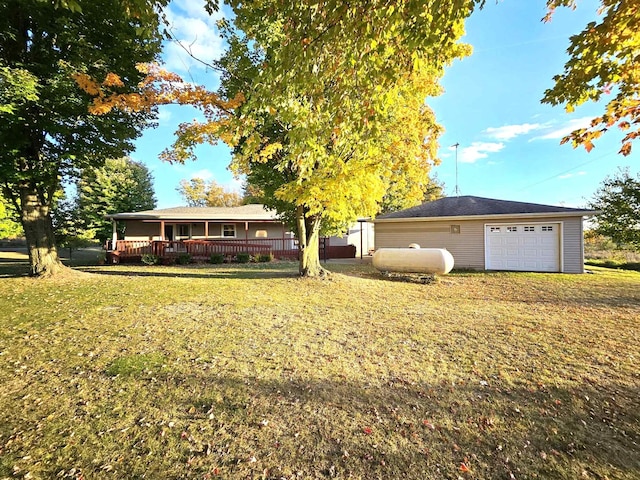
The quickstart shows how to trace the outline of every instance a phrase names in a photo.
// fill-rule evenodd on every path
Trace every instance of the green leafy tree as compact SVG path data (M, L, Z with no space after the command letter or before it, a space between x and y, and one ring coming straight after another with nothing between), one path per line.
M7 202L0 192L0 239L7 239L19 237L23 235L23 230L18 220L17 222L15 208L11 204Z
M629 168L621 169L614 176L606 177L590 202L590 208L601 212L595 216L596 225L595 232L599 234L610 238L620 247L625 246L640 251L640 173L634 178L630 173Z
M154 116L153 110L138 112L111 111L101 116L91 115L88 110L92 97L79 87L74 78L81 74L103 79L116 91L127 93L139 90L138 83L145 77L136 67L137 63L155 60L161 44L156 7L165 2L136 0L73 1L7 0L0 3L0 151L0 182L9 201L17 205L29 251L31 275L53 274L63 268L58 258L51 217L51 209L62 180L88 167L101 165L106 158L118 157L133 148L132 141ZM122 83L112 81L116 74L127 81Z
M157 204L153 188L153 177L145 165L127 158L117 159L107 159L104 165L100 167L91 167L84 170L77 183L77 200L74 208L70 208L67 217L71 218L71 226L75 215L76 228L80 226L79 231L83 237L94 238L103 241L112 237L112 222L105 219L105 215L124 212L134 212L153 209ZM122 236L124 226L120 225L119 230Z
M208 182L201 178L193 178L188 181L183 179L180 184L177 190L186 202L188 206L197 207L229 207L238 206L243 204L243 197L237 193L226 189L213 180Z
M569 113L577 106L589 101L597 102L604 97L611 96L602 115L593 119L589 127L575 131L563 139L561 143L572 142L574 147L582 145L589 151L594 147L593 141L616 125L626 133L622 141L620 154L627 155L631 152L632 141L640 136L640 73L639 68L640 36L638 32L640 21L640 9L637 1L625 0L600 0L600 16L598 21L591 22L578 34L570 37L569 59L565 65L563 73L554 77L555 85L546 92L542 101L554 105L564 105ZM547 0L549 11L544 20L550 20L555 9L562 6L576 8L578 0Z
M399 178L396 182L391 184L389 189L382 200L380 213L387 213L402 210L417 205L421 203L435 200L444 196L443 185L435 176L429 179L428 183L424 187L424 193L422 199L417 199L408 194L411 187L406 178Z

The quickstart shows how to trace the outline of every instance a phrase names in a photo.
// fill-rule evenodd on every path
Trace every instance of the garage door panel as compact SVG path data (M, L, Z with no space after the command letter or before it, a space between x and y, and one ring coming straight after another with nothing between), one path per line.
M560 231L559 224L536 225L518 224L502 225L498 228L494 225L485 225L486 250L486 263L485 268L489 270L504 270L527 271L556 272L560 271L560 246L559 235Z

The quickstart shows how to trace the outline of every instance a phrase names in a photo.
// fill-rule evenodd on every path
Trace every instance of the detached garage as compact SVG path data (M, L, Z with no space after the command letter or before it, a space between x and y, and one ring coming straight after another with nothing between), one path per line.
M456 268L544 272L584 273L583 218L598 213L591 210L500 200L470 196L443 198L408 209L380 216L375 221L375 248L396 247L405 247L414 242L425 248L446 248L453 255Z

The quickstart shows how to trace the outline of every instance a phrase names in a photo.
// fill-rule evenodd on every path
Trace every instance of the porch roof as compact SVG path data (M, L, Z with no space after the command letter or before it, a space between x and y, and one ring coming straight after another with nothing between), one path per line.
M235 221L239 222L248 221L267 221L280 222L275 211L267 209L263 204L250 204L234 207L177 207L162 209L149 210L137 212L128 212L111 214L104 217L108 219L120 220L169 221L192 221L196 220L205 221Z

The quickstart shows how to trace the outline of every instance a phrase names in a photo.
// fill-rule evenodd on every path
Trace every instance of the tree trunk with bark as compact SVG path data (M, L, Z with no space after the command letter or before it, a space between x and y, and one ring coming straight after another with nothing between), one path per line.
M20 198L21 220L24 231L29 255L30 271L30 276L49 276L61 272L66 268L60 261L56 247L53 227L48 202L43 200L36 189L25 187L20 188Z
M319 239L321 220L321 216L314 216L306 217L304 207L299 206L296 213L297 217L297 224L299 247L299 272L302 277L320 277L325 276L328 272L320 265L319 250Z

